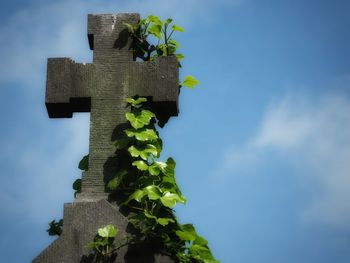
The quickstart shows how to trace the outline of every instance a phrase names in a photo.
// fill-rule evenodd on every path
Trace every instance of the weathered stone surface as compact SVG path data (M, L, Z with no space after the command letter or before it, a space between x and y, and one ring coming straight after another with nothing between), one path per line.
M120 14L116 15L88 15L88 37L90 47L93 51L93 63L84 64L75 62L69 58L52 58L48 60L46 95L45 102L50 118L71 118L74 112L90 112L89 170L82 175L82 190L74 203L65 205L64 212L64 225L62 235L38 256L33 262L58 262L62 263L81 262L91 262L81 257L89 252L85 245L93 240L99 228L107 224L112 224L118 227L121 234L128 232L127 218L119 212L119 208L106 200L109 194L105 183L117 173L119 160L115 153L112 142L125 125L126 98L136 95L148 97L152 104L153 110L164 120L178 114L178 63L176 57L161 57L149 62L139 62L133 61L133 54L130 45L129 35L123 22L134 24L139 20L139 14ZM158 262L162 263L173 262L169 257L157 253L157 244L149 244L142 247L124 247L119 253L117 258L112 262Z
M120 231L117 236L115 242L121 244L123 236L127 235L127 228L128 224L127 220L117 209L104 199L98 201L84 202L77 202L64 205L64 225L62 235L41 253L37 258L33 260L33 263L74 263L79 262L83 263L94 262L89 260L89 256L92 250L86 247L86 244L92 242L96 234L97 229L106 225L111 224L117 227ZM118 262L142 263L153 262L166 263L174 262L168 257L157 253L157 248L148 247L146 248L133 249L132 247L125 246L119 250L116 258L113 262L120 263Z

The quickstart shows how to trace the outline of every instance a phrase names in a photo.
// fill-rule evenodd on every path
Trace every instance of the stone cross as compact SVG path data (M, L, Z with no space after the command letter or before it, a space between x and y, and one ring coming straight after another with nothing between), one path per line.
M37 263L59 263L94 262L91 251L86 245L94 240L98 229L108 224L112 224L119 229L115 242L126 242L121 239L130 232L127 217L123 214L115 203L107 200L108 192L105 186L109 179L114 176L118 169L118 160L112 142L126 125L125 114L126 108L125 98L137 95L146 97L152 102L151 106L153 111L164 121L178 113L178 63L176 57L162 57L146 62L139 62L134 60L128 31L123 23L136 24L139 20L139 14L120 14L116 15L88 15L88 36L90 48L94 51L93 56L93 63L83 64L75 62L69 58L52 58L48 60L46 95L45 101L48 112L50 118L71 118L74 112L91 112L90 119L89 168L82 178L82 191L73 203L64 204L63 232L56 240L39 254L32 262ZM130 244L119 249L116 258L108 262L142 263L175 263L170 257L163 254L160 248L155 244L147 244L136 247Z
M114 149L112 142L119 127L125 124L126 98L135 95L147 97L151 100L154 111L167 120L171 116L176 116L178 112L178 63L176 57L162 57L146 62L138 62L133 59L133 52L130 48L131 41L126 26L122 23L136 24L139 20L139 14L119 14L117 15L88 15L88 37L90 48L93 52L93 63L84 64L75 62L69 58L48 58L46 96L45 101L48 113L50 118L71 118L74 112L90 112L89 167L88 171L84 173L82 180L82 192L77 196L78 200L97 200L107 196L106 182L115 174L117 168L115 162L109 161L113 159Z

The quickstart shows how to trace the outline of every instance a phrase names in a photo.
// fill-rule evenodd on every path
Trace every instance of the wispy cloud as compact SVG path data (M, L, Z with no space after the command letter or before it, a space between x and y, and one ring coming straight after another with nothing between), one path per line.
M237 148L232 147L226 152L220 173L225 174L258 175L258 172L263 165L272 167L276 164L273 156L279 155L295 170L307 172L296 175L301 184L310 183L310 192L316 192L310 200L305 200L305 206L300 218L308 222L318 222L330 224L334 226L348 226L350 218L350 173L350 100L342 96L308 97L301 94L292 94L279 101L274 101L268 108L262 120L256 135Z

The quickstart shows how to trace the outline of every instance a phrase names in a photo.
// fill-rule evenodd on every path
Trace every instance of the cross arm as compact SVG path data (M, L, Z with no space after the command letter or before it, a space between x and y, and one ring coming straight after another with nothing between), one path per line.
M45 102L49 117L52 118L68 118L72 117L73 112L86 112L90 111L91 104L90 101L91 100L90 89L94 80L94 70L93 65L89 64L85 65L80 63L75 63L71 58L48 58L46 90Z
M152 102L153 109L162 123L164 123L172 116L177 116L178 114L179 81L179 70L177 58L174 56L170 56L166 57L159 57L154 60L141 63L133 63L132 72L130 82L131 95L137 95L150 98Z

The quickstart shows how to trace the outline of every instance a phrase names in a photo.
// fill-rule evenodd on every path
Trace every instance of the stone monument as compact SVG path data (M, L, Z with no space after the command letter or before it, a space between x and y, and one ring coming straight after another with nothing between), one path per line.
M118 168L118 160L112 143L118 134L125 126L126 98L136 95L149 98L153 111L165 121L171 116L178 116L178 97L179 91L178 82L178 63L176 57L160 57L152 61L142 62L134 61L133 52L130 48L131 42L128 31L123 23L136 24L140 18L138 14L124 14L113 15L88 15L88 37L90 49L93 50L93 63L84 64L75 62L69 58L48 58L46 94L45 103L50 118L71 118L74 112L90 112L89 169L82 175L82 189L73 203L64 204L64 222L62 235L34 259L33 262L63 263L90 262L86 256L92 251L85 246L94 239L97 229L108 224L116 226L119 230L118 236L122 236L128 232L128 219L120 210L116 203L109 199L109 194L106 184L115 174ZM117 256L112 262L174 262L169 257L161 254L157 247L152 245L145 248L134 248L126 246L119 250Z

